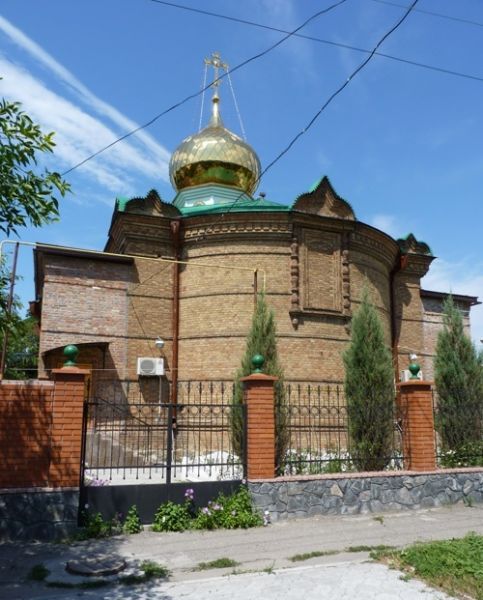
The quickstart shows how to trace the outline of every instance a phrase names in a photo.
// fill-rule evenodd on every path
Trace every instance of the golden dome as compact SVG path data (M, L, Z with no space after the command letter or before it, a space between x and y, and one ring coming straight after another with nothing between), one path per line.
M210 124L198 133L186 138L175 151L171 157L169 169L171 183L177 191L184 188L209 183L218 183L239 188L251 194L255 191L261 171L260 162L257 155L253 149L239 137L224 127L218 110L219 99L217 95L213 98L213 112Z

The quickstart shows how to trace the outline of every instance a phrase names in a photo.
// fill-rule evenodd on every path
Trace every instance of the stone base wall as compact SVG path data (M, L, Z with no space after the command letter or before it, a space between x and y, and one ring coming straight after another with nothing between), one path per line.
M77 525L79 502L79 491L75 489L59 490L41 489L39 490L0 490L0 542L11 541L30 541L34 540L47 541L59 540L73 534L77 529Z
M483 501L483 469L457 469L425 473L405 472L387 472L358 474L309 476L296 478L290 477L267 480L248 481L248 486L256 507L264 511L268 510L273 520L305 517L322 514L362 514L374 512L399 511L437 507L456 503L462 501L471 504Z

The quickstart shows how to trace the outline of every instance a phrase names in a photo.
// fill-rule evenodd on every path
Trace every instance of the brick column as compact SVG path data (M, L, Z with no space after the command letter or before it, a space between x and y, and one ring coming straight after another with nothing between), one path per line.
M415 380L398 383L400 408L402 413L403 440L406 469L416 471L432 471L436 469L436 455L432 389L430 382Z
M275 474L275 420L274 397L274 384L278 378L260 373L256 373L240 379L244 385L244 402L247 408L246 442L247 446L247 479L254 479L273 478Z
M64 367L52 370L52 376L55 385L53 397L52 418L52 452L49 471L49 482L52 487L79 487L81 464L83 409L85 393L85 379L90 371L73 367Z

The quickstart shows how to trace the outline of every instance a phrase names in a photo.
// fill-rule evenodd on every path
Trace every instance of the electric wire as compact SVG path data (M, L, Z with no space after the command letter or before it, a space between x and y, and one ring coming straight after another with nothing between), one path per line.
M153 2L180 9L247 25L281 33L287 33L287 30L236 17L195 8L162 0L150 0ZM376 52L376 56L417 67L448 75L475 81L483 82L483 77L432 65L384 53ZM354 51L361 53L370 54L371 50L352 45L298 33L293 36L311 41ZM479 23L471 22L476 25Z
M137 127L114 140L110 143L87 157L72 167L61 173L62 178L63 177L117 144L151 125L165 115L200 95L215 83L227 76L225 71L213 82L206 86L201 90L187 96L182 100L174 104L158 114L142 125ZM270 46L263 51L254 55L243 61L231 69L231 74L250 63L264 56L279 46L303 28L312 21L345 3L348 0L338 0L337 2L315 13L307 19L298 27Z
M238 118L242 134L243 139L246 141L247 139L245 130L241 114L239 109L238 104L234 90L230 74L230 72L228 69L227 73L229 85L231 92L235 108Z
M414 0L404 14L380 39L376 44L368 57L354 70L351 73L344 83L337 88L329 97L320 108L312 117L303 129L298 132L291 140L288 144L260 173L256 181L256 186L260 182L261 178L274 166L315 123L322 113L331 103L350 83L364 68L376 54L377 50L391 34L395 32L406 19L420 0ZM224 211L219 219L213 223L210 227L212 229L232 210L240 199L244 196L244 191L238 195L230 206ZM205 236L198 236L197 242Z
M483 23L459 17L457 17L423 9L415 9L414 13L417 12L440 18L458 22L469 25L483 27ZM370 0L376 3L383 4L400 8L407 8L407 5L394 2L387 0Z
M199 122L198 133L201 129L203 112L204 107L205 93L206 88L207 70L207 64L205 63L204 69L204 73L201 90L202 90L201 98L201 102L200 117Z

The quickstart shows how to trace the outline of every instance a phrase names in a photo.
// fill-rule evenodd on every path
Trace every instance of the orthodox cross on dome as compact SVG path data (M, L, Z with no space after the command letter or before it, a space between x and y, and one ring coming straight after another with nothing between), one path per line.
M219 52L213 52L210 58L205 58L204 61L205 65L213 67L214 73L214 78L212 84L209 86L214 88L214 95L217 95L217 89L221 82L219 78L219 69L223 69L226 73L228 70L228 64L223 62Z
M219 112L219 106L218 108L219 101L218 88L221 82L219 72L220 68L221 69L228 73L228 64L222 61L221 57L219 52L213 52L210 58L205 58L204 61L206 67L212 66L214 72L213 81L210 85L213 89L213 94L212 101L213 105L212 110L212 117L210 122L210 126L223 126Z

